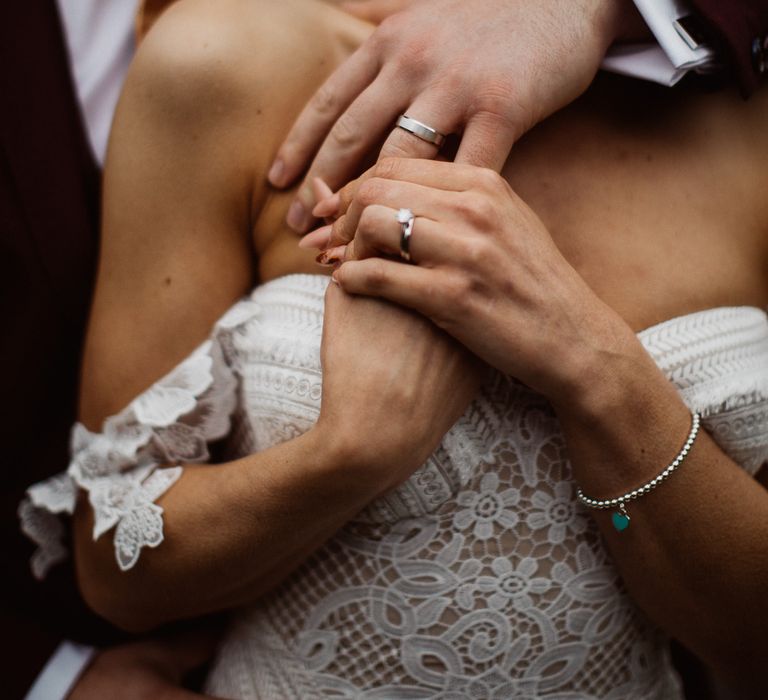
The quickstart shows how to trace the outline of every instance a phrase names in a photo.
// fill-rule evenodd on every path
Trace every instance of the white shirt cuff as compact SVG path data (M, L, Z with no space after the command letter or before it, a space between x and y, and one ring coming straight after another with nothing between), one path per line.
M676 22L690 14L690 10L685 0L633 0L659 44L620 45L611 48L605 58L602 65L603 69L642 79L649 80L668 86L675 85L689 70L706 70L714 61L714 51L708 46L687 41L684 30Z
M64 700L70 692L96 652L95 648L63 640L45 666L26 695L25 700Z

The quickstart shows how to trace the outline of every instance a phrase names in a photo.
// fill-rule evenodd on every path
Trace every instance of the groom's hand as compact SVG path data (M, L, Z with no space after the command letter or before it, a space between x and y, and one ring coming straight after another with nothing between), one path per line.
M305 232L312 221L312 178L321 177L335 190L359 172L362 161L384 140L381 156L436 157L438 148L402 129L393 128L398 115L406 114L444 134L461 133L456 161L500 170L515 140L531 127L581 94L593 79L608 46L624 31L624 25L637 20L631 0L443 0L348 0L339 6L364 18L376 20L391 11L359 49L334 72L305 107L280 148L268 178L277 187L289 186L310 166L287 220L299 232Z

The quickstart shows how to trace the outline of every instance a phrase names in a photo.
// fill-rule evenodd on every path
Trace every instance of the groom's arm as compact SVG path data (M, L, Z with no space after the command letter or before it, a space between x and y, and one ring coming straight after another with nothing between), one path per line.
M768 0L733 0L727 3L716 0L633 0L648 28L647 42L616 45L609 51L603 63L605 69L672 86L690 71L705 73L724 68L746 97L757 88L761 78L768 68Z
M288 216L289 226L302 233L314 223L310 213L315 203L311 182L319 176L335 190L357 173L363 161L386 138L380 156L435 157L437 147L393 126L402 113L438 131L461 135L456 160L499 170L515 141L531 127L578 96L589 85L609 48L629 42L645 44L612 52L602 67L672 85L690 69L705 70L722 57L731 64L745 92L753 88L760 72L750 65L751 43L764 28L762 7L768 0L725 2L714 0L586 0L576 3L510 0L346 0L340 7L365 19L382 21L362 47L329 78L302 112L280 148L268 177L275 187L285 187L304 177Z

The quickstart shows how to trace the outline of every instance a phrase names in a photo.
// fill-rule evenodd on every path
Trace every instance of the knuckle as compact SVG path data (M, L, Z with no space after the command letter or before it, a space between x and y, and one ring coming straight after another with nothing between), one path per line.
M468 283L466 275L482 266L486 259L486 245L481 237L477 236L470 236L457 243L456 252L460 261L460 268L462 272L462 279L464 284Z
M470 80L470 76L474 75L471 71L471 66L463 64L462 61L455 59L447 72L438 78L434 86L435 91L440 93L446 100L450 100L450 106L459 114L465 106L464 100L473 97L474 93Z
M497 220L497 210L496 203L490 197L482 196L477 198L474 210L475 216L475 221L479 224L485 226L493 226Z
M410 35L407 42L400 44L397 55L393 60L395 70L398 75L407 80L415 80L428 74L429 58L429 52L431 48L431 43L429 37L425 35Z
M476 181L478 188L486 192L493 193L497 193L503 191L504 187L503 186L507 184L500 175L494 170L487 168L479 168L476 175Z
M388 280L388 275L386 267L380 259L370 259L366 277L367 278L368 286L372 291L380 291L385 288Z
M460 193L454 198L453 204L453 208L456 214L462 219L471 225L478 228L486 228L494 223L496 215L496 209L490 197L488 197L481 191L468 191L470 192Z
M385 47L390 46L400 31L400 21L396 14L392 14L383 19L379 24L369 40L370 43L377 47Z
M498 215L496 203L492 197L488 196L483 192L474 194L465 204L465 209L463 213L467 221L474 227L482 230L487 233L493 230L496 226L498 222Z
M348 216L343 215L333 223L332 227L330 240L339 243L348 243L351 239L348 229L350 225Z
M458 315L463 315L467 310L469 303L468 298L473 286L468 275L464 274L454 274L445 281L442 293L449 303L448 307L445 314L445 320L449 321Z
M374 176L383 179L392 179L397 175L399 167L399 159L391 156L385 156L379 160L374 169Z
M493 245L486 237L475 237L468 247L467 254L467 258L471 266L476 270L486 270L493 264L496 257Z
M324 117L335 114L337 111L340 103L337 95L331 86L325 84L320 87L313 96L311 104L314 111Z
M510 90L508 81L498 80L489 80L478 98L478 115L497 129L512 130L516 133L522 133L535 123L534 112L525 94L518 90Z
M345 113L340 116L331 130L329 137L338 148L344 150L349 150L355 147L360 143L361 135L353 120Z
M372 177L365 181L358 190L357 197L359 203L367 207L373 204L377 203L381 200L385 184L385 181L377 177Z
M376 215L374 210L369 207L366 207L361 214L355 239L360 238L362 242L368 244L372 243L378 228Z

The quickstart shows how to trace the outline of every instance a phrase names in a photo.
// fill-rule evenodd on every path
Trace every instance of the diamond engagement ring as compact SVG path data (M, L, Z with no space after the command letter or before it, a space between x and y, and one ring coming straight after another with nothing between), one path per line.
M396 220L401 226L400 249L400 257L407 262L411 261L409 249L410 243L410 239L412 235L415 217L412 211L406 208L400 208L396 214Z
M406 115L401 115L396 122L396 126L405 130L422 140L438 147L439 148L445 140L446 136L433 128L417 120L411 118Z

